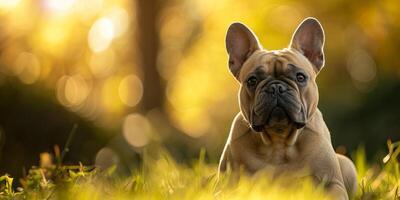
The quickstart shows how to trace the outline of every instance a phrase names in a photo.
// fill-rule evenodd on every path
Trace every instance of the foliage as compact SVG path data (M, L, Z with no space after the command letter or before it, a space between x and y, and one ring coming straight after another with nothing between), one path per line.
M189 166L176 163L168 154L163 153L157 158L145 157L141 170L133 172L131 176L117 176L114 166L106 170L101 170L81 165L75 166L67 166L44 162L42 157L41 167L33 167L25 178L21 180L22 186L14 190L12 186L14 180L7 175L0 177L1 185L0 199L131 199L235 199L259 199L267 197L271 199L328 199L322 188L313 186L309 180L296 181L296 185L280 180L272 182L265 178L251 178L243 176L236 185L229 181L229 172L218 179L216 173L216 165L205 163L205 151L201 151L199 158ZM354 199L399 199L400 175L400 164L398 160L400 142L394 143L388 141L389 153L383 160L384 164L381 168L376 165L369 166L366 162L364 149L360 147L355 156L355 159L359 176L359 190Z

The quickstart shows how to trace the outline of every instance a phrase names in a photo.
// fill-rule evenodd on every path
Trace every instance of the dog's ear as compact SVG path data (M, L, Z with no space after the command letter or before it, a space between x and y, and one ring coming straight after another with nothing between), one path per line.
M304 20L297 28L295 32L292 37L290 48L293 48L301 52L314 66L316 71L319 72L324 65L324 54L323 50L324 42L324 32L322 27L318 20L314 18L310 17Z
M226 37L226 48L229 55L229 68L232 74L233 74L237 80L241 69L243 64L252 53L257 50L261 48L257 38L255 35L248 27L241 23L232 23L228 29Z

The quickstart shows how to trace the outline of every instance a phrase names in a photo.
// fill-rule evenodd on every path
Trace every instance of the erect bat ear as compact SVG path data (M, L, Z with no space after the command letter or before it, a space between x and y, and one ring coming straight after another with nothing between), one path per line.
M226 37L226 48L229 55L229 68L232 74L233 74L237 80L243 64L252 53L257 50L261 49L261 45L260 45L256 36L248 27L241 23L232 23L228 29Z
M324 65L324 54L323 50L324 42L324 32L322 27L318 20L312 17L308 17L298 26L295 32L292 37L290 48L296 49L300 52L314 65L316 72L320 71Z

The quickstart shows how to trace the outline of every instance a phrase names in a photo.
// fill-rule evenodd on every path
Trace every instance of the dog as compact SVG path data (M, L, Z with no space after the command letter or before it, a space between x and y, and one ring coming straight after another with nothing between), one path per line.
M219 173L223 172L229 167L234 172L242 170L250 174L263 170L271 173L273 177L289 174L299 178L306 176L312 178L316 184L323 183L328 193L336 199L347 199L355 193L357 185L356 172L353 162L348 158L342 155L336 154L332 146L330 133L318 107L319 94L316 82L316 77L324 66L324 31L320 23L317 19L310 17L302 21L294 33L288 48L280 50L265 50L260 44L256 35L245 25L241 23L232 23L228 29L226 36L226 47L229 58L229 70L236 80L241 84L238 95L240 111L233 120L229 136L223 151L219 165ZM308 173L303 173L307 168Z

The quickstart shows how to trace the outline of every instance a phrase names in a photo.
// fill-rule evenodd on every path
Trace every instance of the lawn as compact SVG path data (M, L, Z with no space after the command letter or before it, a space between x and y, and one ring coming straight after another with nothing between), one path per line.
M272 182L265 178L251 178L243 176L237 184L228 181L229 172L218 179L216 174L217 168L216 164L205 163L205 154L203 150L197 159L189 165L176 163L167 153L161 153L156 156L144 156L141 169L134 169L131 176L125 176L117 175L116 166L103 170L88 166L79 165L73 166L61 165L61 158L56 156L56 163L46 163L42 159L42 167L32 167L25 178L16 180L7 175L1 177L0 199L88 199L92 200L99 199L185 199L294 199L329 199L323 192L322 186L314 187L309 180L296 181L296 184L289 184L284 180L276 180ZM400 199L400 167L398 159L400 151L400 142L392 143L388 140L388 155L374 163L367 163L364 148L359 148L353 157L357 167L359 184L358 192L354 199ZM12 186L15 181L20 181L22 186L17 188Z

